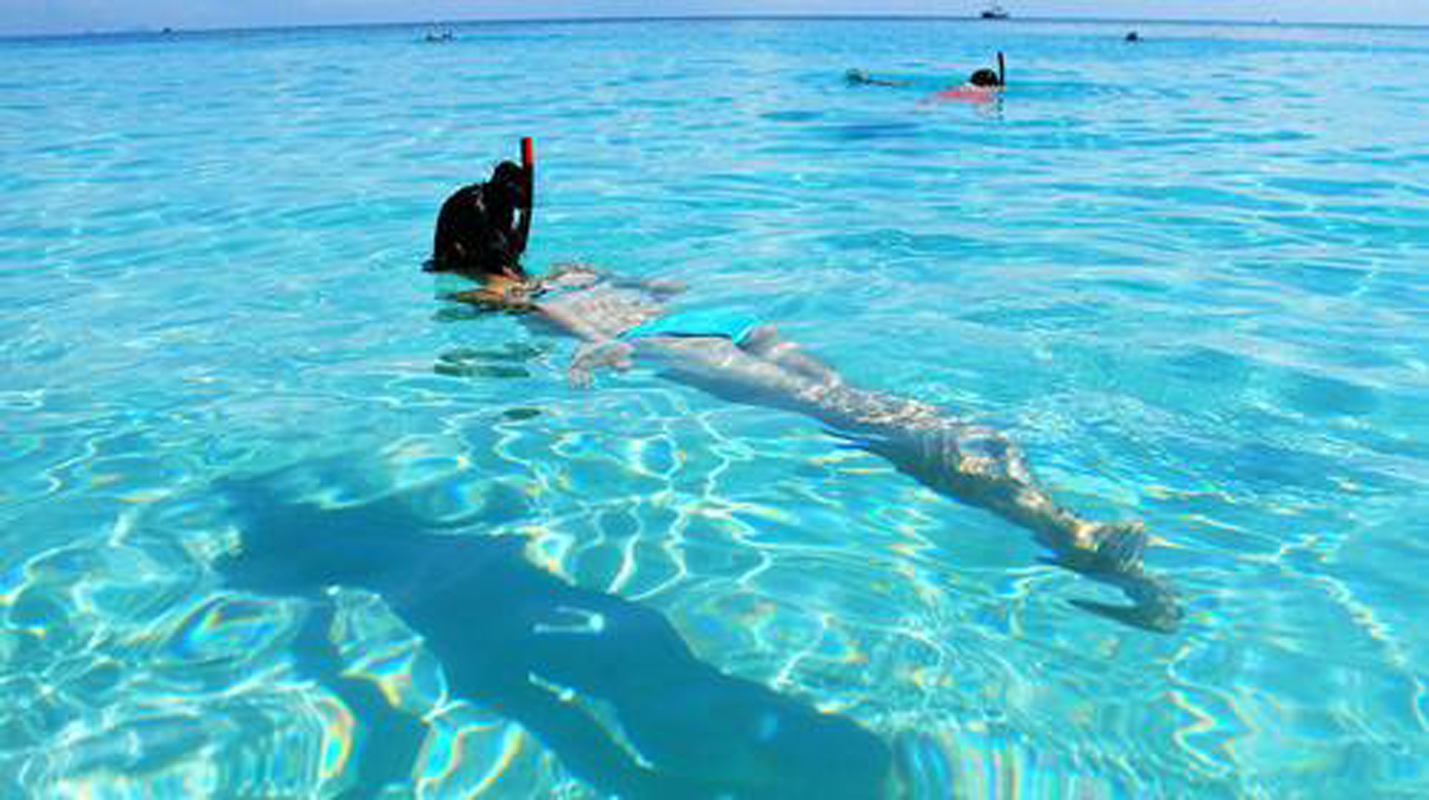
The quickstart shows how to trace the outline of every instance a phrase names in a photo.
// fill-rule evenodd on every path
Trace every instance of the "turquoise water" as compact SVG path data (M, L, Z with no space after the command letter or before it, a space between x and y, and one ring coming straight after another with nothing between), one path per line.
M294 674L289 653L300 605L228 590L210 568L239 535L215 480L280 474L291 497L342 507L395 496L425 519L529 537L529 558L582 586L615 592L665 612L704 660L857 720L894 744L915 797L1420 797L1429 792L1429 590L1429 352L1425 271L1429 247L1429 31L1137 24L1145 43L1121 43L1127 24L822 21L468 25L449 44L424 45L419 26L0 41L0 410L0 797L303 796L343 785L353 721L330 692ZM531 264L577 259L635 274L683 279L704 302L772 319L859 384L933 401L1010 431L1060 499L1099 517L1143 519L1158 538L1147 563L1177 583L1189 611L1181 633L1155 636L1084 614L1066 601L1110 593L1044 565L1025 531L925 490L874 456L840 447L814 423L778 411L725 404L639 369L575 391L561 377L573 347L504 319L478 319L439 308L421 264L441 198L514 150L520 135L536 136L541 166ZM344 659L433 723L417 785L420 796L591 796L518 727L444 695L434 661L372 596L341 590ZM928 93L1006 50L1012 87L999 107L927 102ZM847 67L911 79L909 88L848 88Z

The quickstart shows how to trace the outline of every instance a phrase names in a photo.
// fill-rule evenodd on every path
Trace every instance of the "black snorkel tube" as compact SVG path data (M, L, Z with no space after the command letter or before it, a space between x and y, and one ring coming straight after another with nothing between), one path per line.
M999 87L1004 88L1006 87L1006 80L1005 59L1002 51L998 51L997 55L998 75L998 83Z

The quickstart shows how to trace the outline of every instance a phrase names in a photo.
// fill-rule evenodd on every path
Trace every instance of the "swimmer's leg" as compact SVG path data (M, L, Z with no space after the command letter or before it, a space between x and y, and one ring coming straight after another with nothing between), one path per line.
M1034 532L1038 541L1053 552L1056 563L1085 574L1125 574L1140 567L1148 535L1137 523L1105 523L1086 520L1057 504L1035 478L1022 450L1003 433L981 426L951 423L910 431L920 461L919 470L907 470L924 482L1022 524Z
M810 380L827 385L835 385L842 382L841 376L831 367L808 354L802 347L781 337L776 326L766 324L753 329L739 345L741 349L759 358L787 369Z
M667 377L734 402L776 407L811 414L822 383L745 351L728 339L720 337L662 337L641 337L632 342L641 356L658 360Z
M1112 523L1089 520L1059 506L1035 479L1021 450L1001 433L983 427L944 422L889 431L871 442L870 449L886 457L902 471L938 492L989 510L1032 531L1037 541L1052 552L1050 562L1120 589L1134 605L1116 606L1079 601L1079 607L1125 623L1160 632L1175 631L1183 617L1180 603L1170 585L1147 573L1142 563L1149 536L1139 523Z

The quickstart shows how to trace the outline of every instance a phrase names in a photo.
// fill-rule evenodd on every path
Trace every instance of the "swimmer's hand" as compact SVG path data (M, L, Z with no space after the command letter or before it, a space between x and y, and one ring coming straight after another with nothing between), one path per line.
M592 383L593 371L604 366L623 371L630 369L632 365L631 357L634 348L629 343L615 340L604 340L596 342L587 342L581 345L572 360L567 372L567 378L571 385L577 388L588 388Z

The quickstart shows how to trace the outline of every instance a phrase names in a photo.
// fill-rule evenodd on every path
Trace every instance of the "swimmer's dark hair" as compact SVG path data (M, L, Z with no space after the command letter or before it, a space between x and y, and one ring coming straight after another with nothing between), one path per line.
M973 86L992 88L1000 87L1002 85L997 72L988 68L983 68L977 70L971 74L969 81Z
M424 268L431 272L455 272L478 277L504 273L525 274L519 262L526 246L527 228L517 224L517 211L530 212L529 182L525 170L513 162L504 161L496 166L489 181L462 187L446 199L441 208L436 226L432 256Z

